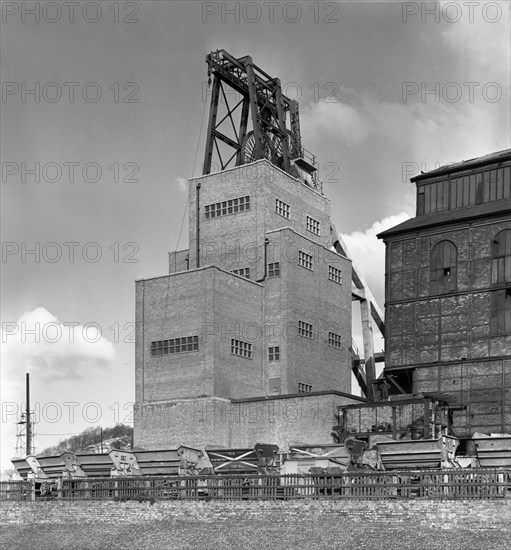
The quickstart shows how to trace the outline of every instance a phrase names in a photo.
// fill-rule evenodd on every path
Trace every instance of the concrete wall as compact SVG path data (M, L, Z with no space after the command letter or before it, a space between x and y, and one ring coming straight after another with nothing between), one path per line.
M276 443L283 449L291 443L334 443L331 435L332 427L338 423L335 417L338 405L360 402L356 399L334 393L308 394L247 400L237 402L218 398L209 398L181 400L157 404L137 404L135 408L134 438L135 446L151 449L164 448L181 445L201 448L207 445L215 445L238 448L251 447L257 442Z

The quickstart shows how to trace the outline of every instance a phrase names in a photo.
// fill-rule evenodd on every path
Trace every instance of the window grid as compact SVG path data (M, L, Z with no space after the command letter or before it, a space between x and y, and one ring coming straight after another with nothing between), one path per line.
M501 168L487 170L462 176L449 178L445 180L422 185L417 190L418 196L417 206L419 215L455 209L507 198L511 197L511 167L507 166Z
M298 334L301 336L312 339L313 337L313 325L302 321L298 321Z
M250 197L248 196L237 198L205 206L204 209L206 219L208 219L245 211L250 209Z
M268 264L268 278L271 278L280 277L280 262L276 262Z
M198 351L199 347L198 336L189 336L185 337L151 342L150 356L152 357L164 355L194 351Z
M328 278L336 283L341 285L342 283L342 274L341 270L329 265L329 271Z
M329 332L328 335L328 344L329 346L341 349L342 347L341 336L335 333Z
M237 355L243 357L251 359L252 357L252 344L235 339L231 339L231 354Z
M233 273L245 278L250 279L250 268L248 267L244 268L242 268L233 270L232 273Z
M313 257L310 255L302 251L299 251L298 260L299 265L303 267L312 271L313 269Z
M311 393L312 391L312 385L305 384L301 383L298 383L298 393Z
M507 229L502 231L497 234L492 244L492 284L497 284L511 282L511 230Z
M492 245L492 260L491 281L493 286L499 286L511 282L511 230L503 230L496 235ZM511 334L511 285L506 288L499 288L491 292L490 315L490 332L491 336L501 336Z
M268 359L270 362L279 361L280 359L280 348L279 346L275 346L273 347L269 347L268 350Z
M320 234L320 222L308 216L306 218L306 228L308 231L318 235Z
M496 336L511 335L511 287L502 289L491 291L491 308L490 331L490 336Z
M288 219L290 218L290 206L283 202L278 199L276 199L276 213Z

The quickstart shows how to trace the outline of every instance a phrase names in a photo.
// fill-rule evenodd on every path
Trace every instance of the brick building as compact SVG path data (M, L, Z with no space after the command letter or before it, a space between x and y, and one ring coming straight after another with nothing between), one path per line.
M284 444L289 440L329 442L336 406L361 400L351 395L351 261L333 248L337 235L330 225L330 201L318 190L278 168L265 158L251 163L192 179L189 183L189 248L169 254L169 275L136 282L136 378L135 445L149 447L178 444L197 445L251 446L257 439Z
M487 433L511 433L511 149L470 160L444 166L413 178L417 191L417 216L380 234L386 245L386 338L385 371L403 392L437 394L448 400L452 406L455 436L468 439L475 431Z

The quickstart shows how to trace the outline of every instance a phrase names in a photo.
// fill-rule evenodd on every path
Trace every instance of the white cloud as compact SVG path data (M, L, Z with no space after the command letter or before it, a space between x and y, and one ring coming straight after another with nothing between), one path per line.
M383 231L399 224L411 217L403 211L401 214L388 217L376 222L369 228L364 231L356 231L350 234L341 235L346 244L354 265L365 280L379 304L383 306L384 296L385 266L385 246L382 240L378 239L376 235Z
M111 426L117 422L130 421L127 397L120 381L127 376L131 379L134 374L119 364L115 346L91 324L84 326L63 322L42 306L22 314L15 323L2 322L2 368L1 372L2 430L1 462L2 468L10 467L10 459L15 453L17 420L25 407L25 373L30 373L31 387L31 409L34 415L36 453L70 435L78 433L87 428L98 425Z
M175 181L177 184L180 191L187 191L188 189L188 181L184 178L180 177L176 177L175 180Z
M80 378L92 369L102 369L115 361L116 353L113 344L101 335L101 328L92 324L84 326L61 322L42 306L25 313L15 322L4 322L2 326L2 362L5 367L3 373L13 376L22 376L24 372L32 372L45 381L64 379Z

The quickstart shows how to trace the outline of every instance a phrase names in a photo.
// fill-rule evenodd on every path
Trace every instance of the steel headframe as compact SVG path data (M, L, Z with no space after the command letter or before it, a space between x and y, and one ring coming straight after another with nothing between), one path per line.
M208 85L212 85L211 98L203 174L209 174L212 170L212 162L214 151L216 151L220 170L266 158L283 170L296 177L298 172L294 165L296 159L304 159L307 152L302 148L300 131L298 103L282 94L280 80L270 76L254 64L250 55L236 59L224 50L218 50L207 55L206 60L208 67ZM226 85L231 88L242 98L229 101L225 90ZM218 121L218 107L222 97L228 113ZM309 156L308 169L312 173L316 170L314 157ZM223 159L219 146L218 139L228 147ZM241 111L238 127L233 115L240 107ZM229 131L229 135L219 128L225 122ZM290 130L286 124L286 116L289 112ZM248 131L250 122L252 130Z

